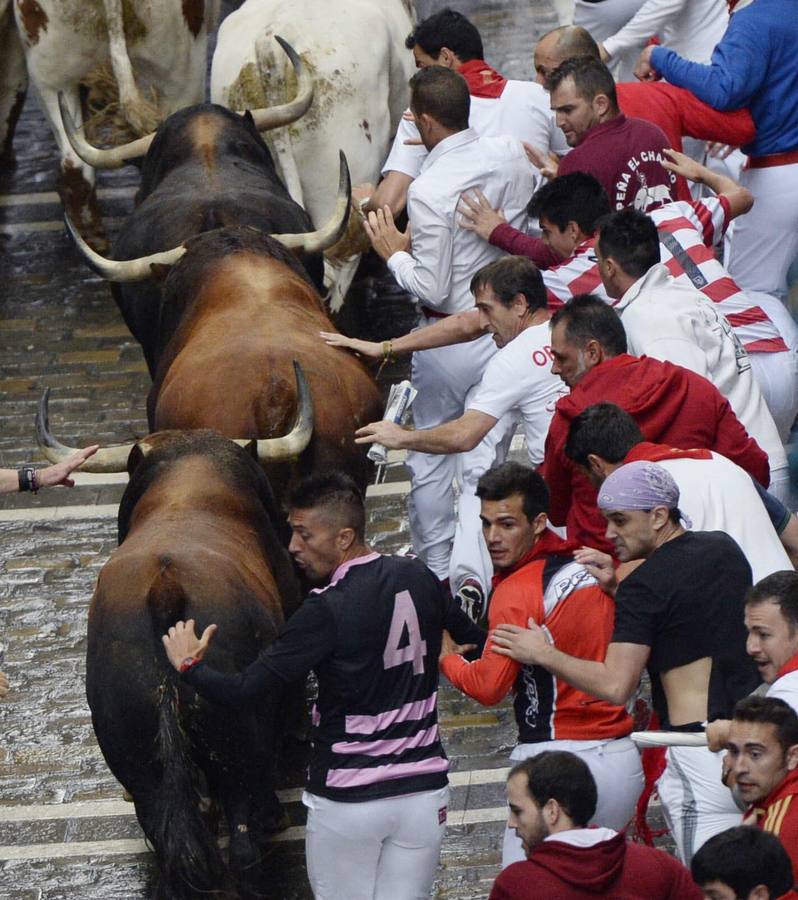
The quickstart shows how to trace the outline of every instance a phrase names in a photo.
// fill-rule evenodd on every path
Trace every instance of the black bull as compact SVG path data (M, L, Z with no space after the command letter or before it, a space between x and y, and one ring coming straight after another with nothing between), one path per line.
M161 637L176 620L194 618L200 628L216 622L220 629L208 653L209 664L223 671L240 671L274 639L284 619L301 601L291 562L279 539L275 505L266 474L245 450L209 431L162 432L146 439L149 453L134 447L129 464L131 479L119 508L119 546L101 572L88 617L87 694L97 739L111 771L132 795L138 819L158 858L160 877L156 895L161 900L187 900L215 890L217 897L235 897L218 849L215 832L200 813L201 797L211 796L225 812L229 828L231 864L239 868L255 860L257 837L280 826L281 811L272 787L275 739L274 712L280 698L267 698L246 716L203 701L181 681L167 661Z

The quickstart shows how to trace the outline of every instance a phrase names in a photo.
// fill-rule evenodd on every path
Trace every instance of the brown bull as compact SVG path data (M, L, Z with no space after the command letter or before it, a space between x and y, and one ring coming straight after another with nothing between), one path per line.
M200 627L219 622L220 633L211 650L213 666L224 671L242 671L275 637L284 619L301 601L291 562L278 536L280 523L267 477L247 452L210 431L157 433L130 452L130 480L119 510L119 547L102 569L88 615L87 694L98 742L112 772L133 796L137 817L158 858L160 877L155 896L161 900L188 900L205 895L231 899L239 895L218 851L216 830L201 817L201 798L210 796L225 813L230 833L230 859L236 872L255 861L257 838L283 824L272 784L276 697L246 716L203 701L180 680L166 658L160 637L178 620L194 618Z

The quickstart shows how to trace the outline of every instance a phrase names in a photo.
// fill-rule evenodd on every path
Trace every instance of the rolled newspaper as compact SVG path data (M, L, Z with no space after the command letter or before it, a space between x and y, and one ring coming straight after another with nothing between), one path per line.
M383 420L393 422L397 424L404 424L408 416L410 407L417 393L409 381L405 380L391 386ZM383 444L373 443L367 453L368 458L379 465L386 465L388 457L388 450Z

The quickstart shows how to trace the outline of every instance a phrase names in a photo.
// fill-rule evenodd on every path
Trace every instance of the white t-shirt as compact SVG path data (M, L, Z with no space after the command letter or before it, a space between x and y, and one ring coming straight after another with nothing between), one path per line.
M766 693L766 697L772 697L783 700L786 703L798 714L798 671L792 671L778 678L769 687Z
M409 186L407 209L411 230L411 250L395 252L388 260L388 267L400 286L420 300L421 304L444 314L452 314L472 308L475 302L470 290L471 279L477 270L503 255L501 250L460 225L457 209L462 194L480 188L493 207L503 209L507 220L515 227L525 231L527 223L526 205L533 191L537 171L529 162L519 141L509 137L480 137L470 128L449 136L436 145L423 162L421 175Z
M786 455L778 431L753 374L747 354L725 317L718 311L717 306L696 288L674 280L662 264L654 266L632 285L614 307L622 320L627 337L629 353L638 356L646 355L688 368L711 381L725 397L742 424L768 456L771 472L787 467Z
M551 150L561 155L569 150L562 132L556 125L550 107L549 96L542 86L534 82L508 81L501 95L497 98L471 97L469 126L481 136L510 136L530 143L544 151ZM407 139L419 140L419 133L414 121L402 118L399 124L390 153L382 169L382 175L389 171L397 171L414 178L418 177L423 162L427 154L426 148L421 144L405 145Z
M691 519L693 531L723 531L736 541L751 566L754 584L773 572L793 569L792 565L749 474L740 467L722 455L712 452L712 459L668 459L657 462L672 475L680 491L679 509Z
M466 407L498 418L515 409L522 417L530 463L538 466L542 461L545 440L556 402L569 391L559 377L551 373L551 334L548 322L528 327L494 355L488 364L481 380L466 403Z

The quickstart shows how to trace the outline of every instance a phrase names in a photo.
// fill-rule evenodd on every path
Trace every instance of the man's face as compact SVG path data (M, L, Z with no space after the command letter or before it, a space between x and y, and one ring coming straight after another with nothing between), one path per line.
M599 114L595 108L595 103L588 100L578 95L574 82L571 77L566 77L551 94L551 107L555 114L557 126L561 128L569 146L573 147L579 144L590 129L599 124L600 120Z
M521 839L524 852L528 857L537 845L541 843L550 833L544 819L542 811L528 792L528 779L524 773L518 773L508 779L506 787L507 800L509 809L508 820L508 828L515 830L517 837Z
M585 351L567 340L565 323L559 322L553 327L551 332L552 374L558 375L569 388L573 389L592 366L587 361Z
M416 68L420 69L430 66L443 64L440 60L441 53L439 53L437 58L428 54L417 44L415 44L412 51L415 61Z
M505 306L497 296L491 287L488 285L477 291L475 305L479 312L480 325L490 333L498 347L503 347L519 334L523 329L523 318L519 316L516 304L512 302L509 307Z
M541 215L538 219L544 242L556 253L562 258L566 259L572 255L578 241L572 227L567 227L565 231L560 230L560 228L545 216Z
M498 570L510 568L530 550L537 539L536 526L540 517L530 522L523 510L523 498L521 494L513 494L503 500L481 500L481 517L483 535L494 566ZM542 522L545 527L545 513Z
M748 804L753 804L766 798L787 775L789 769L795 766L795 760L791 766L778 740L776 725L769 723L751 723L732 719L724 765L734 776L741 797Z
M741 900L733 889L721 881L713 880L700 886L704 896L705 900Z
M535 80L537 83L545 87L546 80L551 73L560 65L563 60L556 54L555 50L559 37L558 35L549 35L542 38L535 47L534 56Z
M653 511L647 510L626 510L621 509L602 511L607 521L606 537L613 543L615 550L615 555L619 561L624 562L636 559L645 559L652 553L656 546L657 533L653 523Z
M798 653L798 631L784 616L779 605L770 599L759 603L746 605L744 619L748 634L746 650L756 663L763 681L770 684L775 681L779 670L794 656Z
M288 551L312 583L324 583L341 562L343 555L338 542L341 529L330 522L322 509L290 509L288 520L292 533Z

